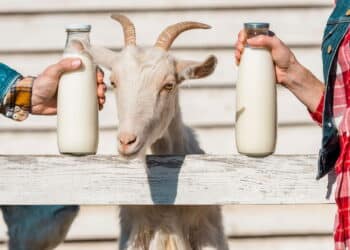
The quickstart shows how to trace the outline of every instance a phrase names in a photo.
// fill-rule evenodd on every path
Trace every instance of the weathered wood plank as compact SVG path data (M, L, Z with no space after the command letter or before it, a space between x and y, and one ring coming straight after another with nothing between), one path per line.
M0 136L0 152L3 154L58 154L57 147L56 134L55 130L33 130L21 130L1 131ZM288 126L278 128L278 134L276 152L278 154L315 154L318 152L321 140L321 129L316 126ZM217 126L206 128L196 128L195 131L198 136L201 147L208 153L215 154L228 154L237 153L235 146L234 128L231 126L223 127ZM98 154L114 154L117 152L116 147L116 129L104 129L100 131L100 135ZM32 146L35 141L35 147ZM299 143L302 139L303 143Z
M279 235L277 236L308 235L322 235L331 234L333 229L333 223L336 205L332 204L324 204L320 205L245 205L223 206L222 213L225 232L228 237L265 237ZM119 237L118 208L111 206L83 206L80 211L67 236L67 240L83 240L92 239L96 240L111 239ZM272 218L280 223L272 223Z
M142 11L143 10L157 10L180 9L189 9L224 8L243 8L252 7L256 8L267 7L299 7L322 6L331 6L331 3L327 0L310 0L306 1L302 0L266 0L263 2L259 0L238 1L226 0L218 0L214 1L208 0L197 0L189 2L185 0L171 1L153 0L149 0L146 2L143 0L135 0L131 3L127 1L99 0L90 1L74 0L76 1L65 0L57 1L57 0L48 2L44 0L36 0L35 3L31 3L21 0L2 0L2 8L0 9L0 13L13 13L48 12L54 13L63 11L66 12L72 11L76 12L87 11L103 11L107 10L111 11L130 10Z
M262 250L296 250L294 249L303 250L328 250L333 248L332 236L311 236L309 237L289 237L257 238L235 239L229 239L229 249L234 250L240 249L249 250L253 250L257 249ZM116 249L117 242L109 241L111 242L85 242L77 243L71 242L63 244L56 249L59 250L112 250ZM4 250L0 246L0 250Z
M336 206L335 204L324 204L320 205L243 205L223 206L222 210L225 232L228 237L254 237L295 236L326 235L332 234L334 217ZM115 239L119 237L118 210L116 206L82 206L77 217L74 221L70 229L66 239L70 241L98 240L99 241ZM6 241L7 237L6 233L7 229L2 219L0 210L0 242ZM273 223L276 221L280 223Z
M258 250L296 250L294 249L303 250L328 250L333 248L332 236L314 236L304 237L300 237L278 237L256 238L234 239L229 239L229 249L235 250L239 249L250 250L260 249ZM115 250L118 243L115 241L104 241L92 242L86 241L88 242L66 242L58 246L57 250ZM8 250L4 244L0 244L0 250Z
M266 21L271 23L271 29L287 43L302 46L320 45L324 26L331 9L327 7L321 8L314 8L306 9L302 8L250 9L242 9L232 10L228 9L191 11L141 12L125 12L136 24L139 45L153 45L158 35L167 25L186 20L193 20L208 23L214 28L210 30L196 30L182 34L174 44L174 48L203 48L232 47L238 31L242 29L243 22L258 20ZM118 48L123 46L122 32L118 24L109 18L109 11L102 13L73 13L69 14L61 13L53 15L45 14L21 15L0 15L0 30L9 30L16 31L1 37L0 52L34 51L62 50L65 42L64 26L71 23L90 23L93 27L91 35L93 43L109 47ZM305 22L305 20L320 20L317 22Z
M237 69L234 60L234 50L232 44L231 48L225 49L181 50L176 50L171 53L176 57L182 59L203 60L211 54L217 56L218 60L218 64L214 73L210 76L206 78L190 81L186 81L185 85L189 85L194 88L206 86L215 87L230 86L237 81ZM36 75L40 73L49 65L57 62L62 56L59 52L53 52L37 53L34 52L22 54L20 53L0 54L1 62L8 64L24 75ZM322 80L322 68L321 51L319 47L303 48L293 47L292 50L296 54L298 61L309 69L318 77ZM109 83L109 71L106 70L106 82Z
M246 157L238 155L221 156L211 155L197 155L161 157L153 156L148 157L146 164L141 161L126 161L116 156L88 156L84 157L52 156L0 156L0 162L2 177L0 181L0 204L127 204L248 204L295 204L332 203L325 199L326 191L326 180L315 181L315 169L318 158L314 155L275 155L263 159Z

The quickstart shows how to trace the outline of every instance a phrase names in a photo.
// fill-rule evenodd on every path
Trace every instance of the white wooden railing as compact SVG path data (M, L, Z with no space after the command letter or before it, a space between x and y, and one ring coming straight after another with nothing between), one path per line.
M0 204L133 204L190 204L194 205L201 204L302 204L331 203L333 198L326 199L327 192L331 194L330 187L326 177L319 181L315 181L315 175L317 160L316 155L275 155L265 158L250 158L239 155L198 155L176 156L149 156L146 162L138 161L127 161L115 156L95 156L77 157L50 155L8 155L0 157Z

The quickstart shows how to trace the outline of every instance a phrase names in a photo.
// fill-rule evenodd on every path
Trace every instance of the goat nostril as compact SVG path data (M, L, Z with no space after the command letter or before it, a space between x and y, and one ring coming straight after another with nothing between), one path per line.
M118 137L120 144L125 145L130 145L136 142L137 137L135 136L137 135L126 133L121 133Z
M134 138L127 143L129 145L134 143L135 141L136 143L136 135Z

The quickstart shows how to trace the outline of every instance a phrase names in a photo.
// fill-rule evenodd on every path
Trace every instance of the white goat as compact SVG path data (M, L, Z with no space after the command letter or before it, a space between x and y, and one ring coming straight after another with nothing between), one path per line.
M179 84L186 79L196 79L208 76L214 71L217 61L216 57L211 55L203 62L196 62L176 59L167 52L176 37L184 31L197 28L204 29L211 28L207 25L195 22L182 22L168 27L160 35L154 47L148 48L141 48L136 45L135 27L127 17L120 15L112 15L123 27L125 42L125 48L119 53L103 48L94 46L88 47L84 45L85 49L93 58L95 62L111 70L111 82L115 89L117 103L119 123L118 140L118 150L121 155L127 158L145 158L146 151L150 149L152 153L157 155L172 154L184 155L189 154L200 154L204 153L201 149L192 130L183 124L178 98ZM121 230L119 249L161 250L170 249L184 250L215 249L224 250L228 249L223 230L220 207L216 206L121 206L120 214Z

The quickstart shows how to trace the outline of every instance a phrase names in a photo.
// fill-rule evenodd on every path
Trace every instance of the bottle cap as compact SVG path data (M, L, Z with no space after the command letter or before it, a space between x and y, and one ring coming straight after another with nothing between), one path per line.
M269 23L259 22L251 22L247 23L244 23L244 28L247 29L269 29L270 24Z
M70 24L72 25L68 25L65 27L67 32L90 32L91 28L91 25L87 24Z

